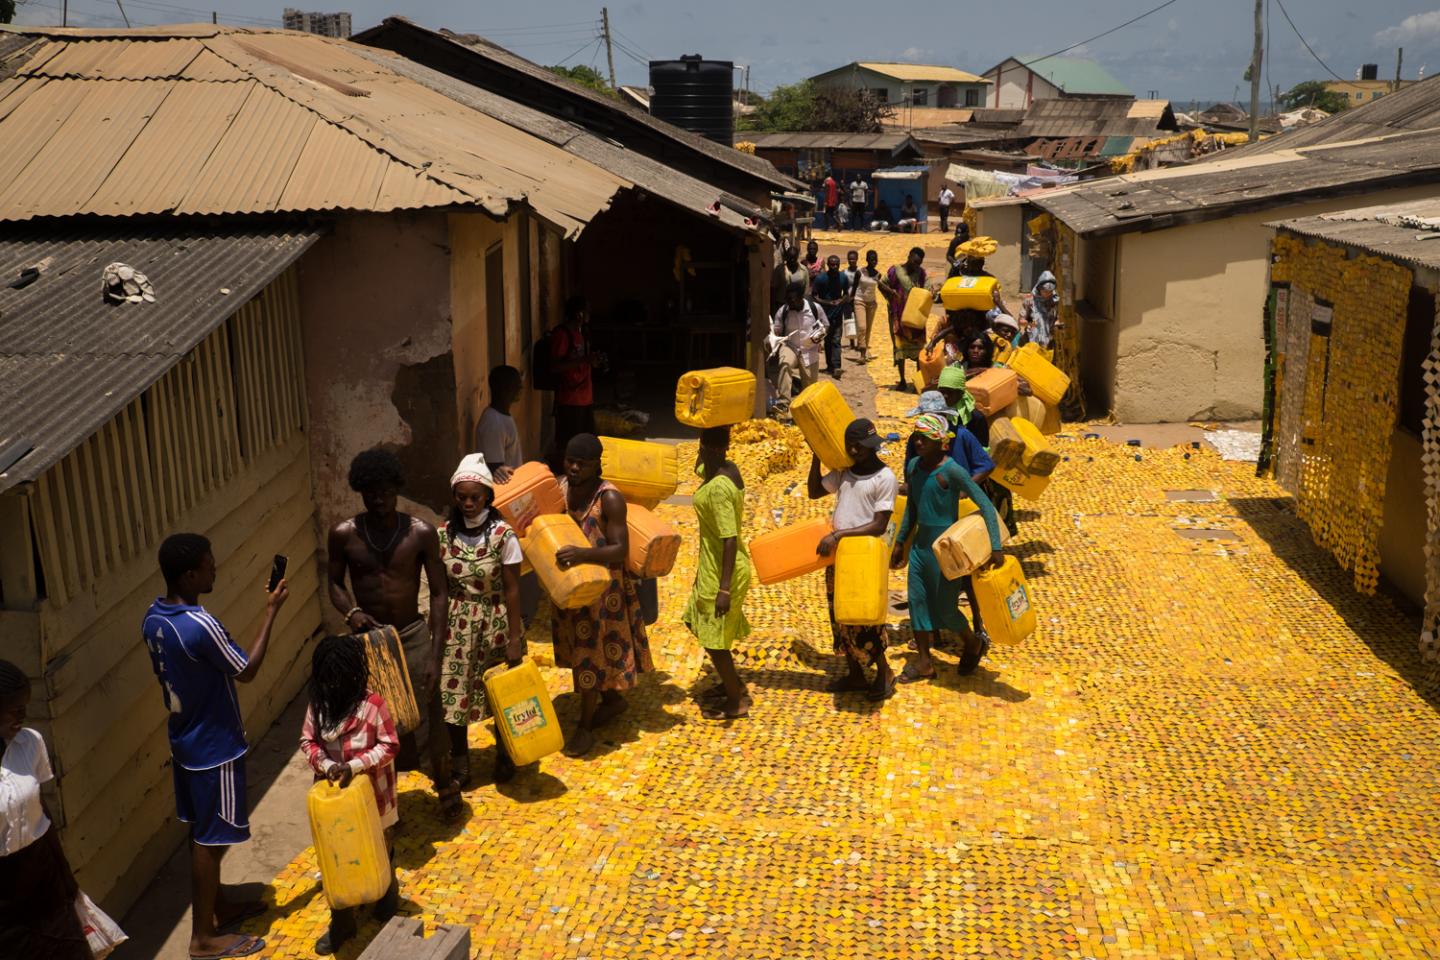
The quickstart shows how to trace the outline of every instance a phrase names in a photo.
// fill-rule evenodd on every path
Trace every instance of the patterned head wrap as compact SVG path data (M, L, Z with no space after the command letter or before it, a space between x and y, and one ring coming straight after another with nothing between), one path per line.
M953 435L948 419L939 414L927 413L917 418L914 423L914 431L924 437L943 443Z
M461 482L477 482L494 490L494 481L483 454L473 453L465 456L452 475L450 483L452 487Z

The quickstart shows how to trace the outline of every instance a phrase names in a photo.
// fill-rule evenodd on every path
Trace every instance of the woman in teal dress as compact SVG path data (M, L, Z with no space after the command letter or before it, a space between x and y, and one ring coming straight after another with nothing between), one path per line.
M702 708L702 717L712 720L738 719L748 715L752 702L748 689L738 675L731 650L735 641L750 635L751 629L743 611L743 600L750 582L749 554L740 536L743 513L743 480L736 465L728 460L729 427L715 427L702 430L696 469L703 481L691 500L699 523L699 555L694 586L682 619L706 651L722 683L710 691Z
M919 440L919 454L906 464L907 507L898 532L891 563L896 569L904 562L907 539L913 530L915 543L909 548L908 601L918 657L905 668L898 682L911 683L935 677L936 669L930 651L941 630L961 634L966 645L958 667L961 675L974 673L988 645L972 631L958 605L965 581L945 578L932 545L956 520L960 498L969 497L980 511L991 541L993 563L1003 556L999 523L993 504L966 470L946 454L953 431L948 419L936 414L925 414L916 419L914 428Z

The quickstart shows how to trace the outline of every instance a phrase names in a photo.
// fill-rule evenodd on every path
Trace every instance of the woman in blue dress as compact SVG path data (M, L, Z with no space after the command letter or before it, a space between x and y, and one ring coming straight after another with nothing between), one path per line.
M914 543L909 548L908 589L909 609L918 655L898 679L905 684L935 677L936 671L930 650L942 630L960 634L965 646L958 668L962 676L975 672L988 646L971 628L958 606L964 581L945 578L933 549L933 543L955 522L960 498L969 497L980 511L991 541L992 561L1003 555L999 522L993 504L964 468L947 455L953 433L949 419L937 414L924 414L915 421L914 430L918 436L919 454L908 461L905 470L909 494L890 563L897 568L905 561L908 537L914 531Z

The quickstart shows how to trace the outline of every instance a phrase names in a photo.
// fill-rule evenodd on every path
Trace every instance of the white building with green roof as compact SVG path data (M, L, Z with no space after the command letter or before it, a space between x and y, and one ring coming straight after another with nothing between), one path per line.
M981 74L990 84L986 106L991 108L1014 109L1028 109L1035 101L1071 97L1133 99L1135 95L1097 62L1089 58L1049 57L1010 57Z

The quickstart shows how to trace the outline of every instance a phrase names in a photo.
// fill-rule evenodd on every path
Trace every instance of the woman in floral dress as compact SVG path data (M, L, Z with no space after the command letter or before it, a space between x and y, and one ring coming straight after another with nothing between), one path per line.
M581 700L578 727L567 739L565 753L573 757L585 756L595 745L595 730L622 714L628 706L622 692L636 685L639 674L653 668L635 577L624 568L629 544L625 501L616 487L601 478L601 442L592 434L577 434L566 447L564 461L565 475L559 480L569 515L578 523L591 546L587 548L568 546L558 549L555 560L562 570L583 562L605 566L611 581L596 603L578 609L555 609L552 625L556 664L572 669L574 688Z
M484 721L489 714L483 682L485 672L500 663L518 664L523 654L523 626L520 614L519 583L522 555L517 535L490 505L494 497L492 476L481 454L466 455L451 479L453 503L449 518L439 532L441 557L446 569L449 600L448 631L441 660L439 682L443 714L450 741L456 778L463 787L469 784L468 724ZM500 784L514 777L515 765L496 733L495 781Z

